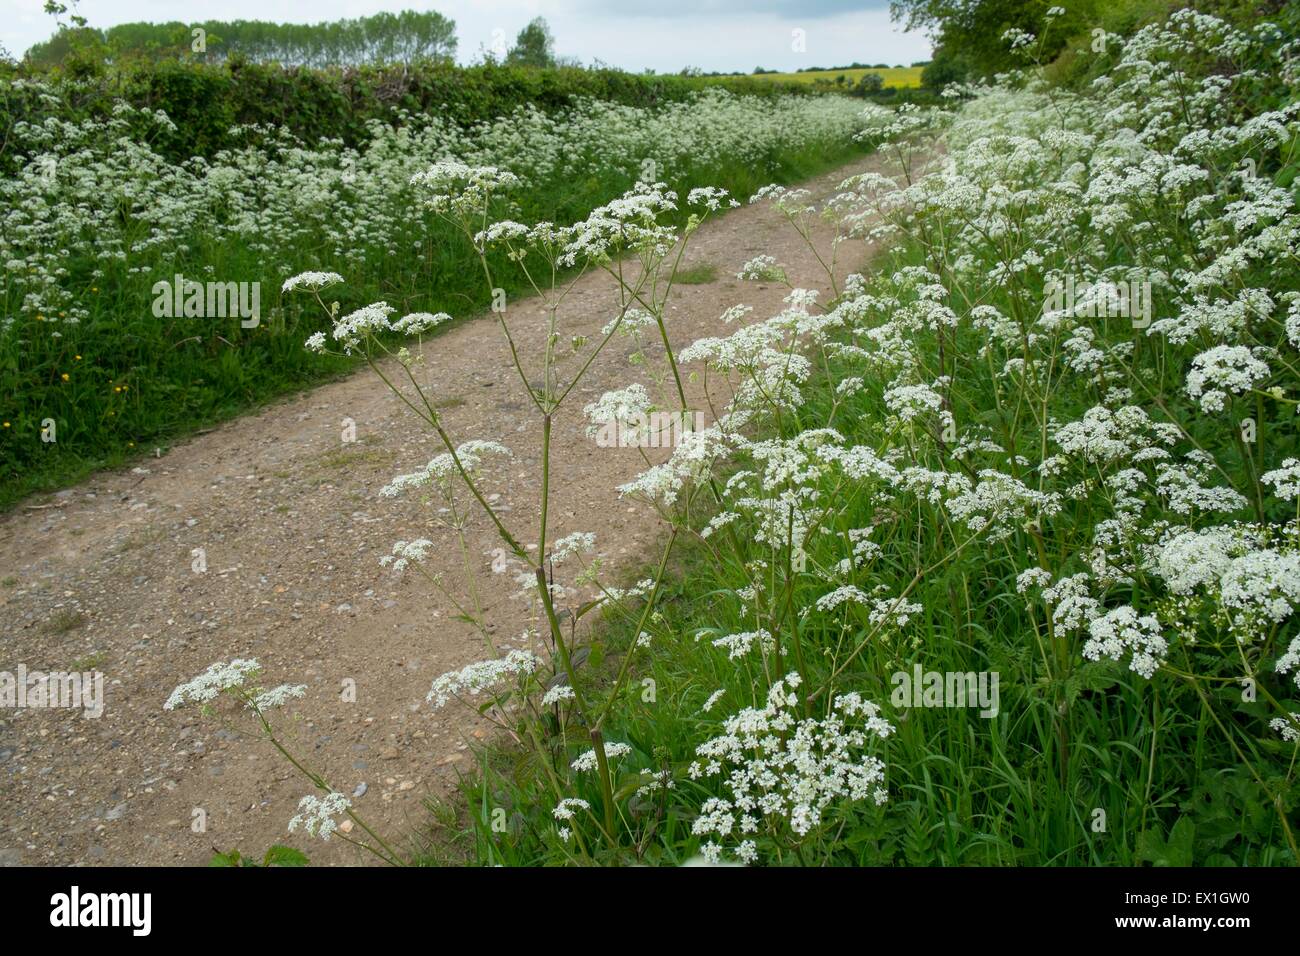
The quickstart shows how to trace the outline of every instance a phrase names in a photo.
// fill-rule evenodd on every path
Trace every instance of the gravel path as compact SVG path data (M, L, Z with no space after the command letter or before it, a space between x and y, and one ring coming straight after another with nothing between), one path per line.
M170 690L218 660L252 656L262 662L265 684L306 683L307 695L280 713L295 748L312 762L381 831L414 842L431 821L421 798L453 790L458 775L474 771L471 745L491 727L455 705L435 712L424 701L432 678L485 656L481 636L419 575L398 576L378 564L396 540L430 537L439 545L429 564L462 593L459 548L417 499L379 499L377 490L396 474L418 469L441 449L369 369L230 422L121 473L104 473L75 488L23 504L0 518L0 671L98 670L104 674L105 711L97 720L67 709L0 709L0 865L204 865L215 848L260 855L273 842L298 846L317 864L366 863L360 852L338 840L323 843L285 829L308 785L269 745L241 737L194 710L162 711ZM511 448L515 458L486 472L486 486L523 542L535 541L540 439L498 327L489 319L462 324L425 344L424 367L454 439L496 439ZM581 408L605 390L641 380L655 393L645 368L628 365L629 344L615 338L555 422L550 540L575 531L594 532L607 571L631 570L650 557L661 530L648 510L619 498L614 489L645 467L635 449L599 448L582 433ZM716 265L716 281L677 287L668 317L676 348L726 329L717 318L730 305L748 303L761 318L780 310L785 289L733 279L741 263L761 253L777 256L796 285L827 287L821 267L779 216L767 206L739 208L699 230L685 263ZM503 642L518 638L533 618L510 573L493 573L494 531L480 512L468 526L469 553L492 633ZM560 314L566 335L594 335L616 312L615 288L602 273L581 278ZM815 196L825 196L846 176L880 165L871 157L809 182ZM510 305L511 329L539 329L539 305L525 300ZM344 419L355 422L356 441L343 442ZM203 549L207 571L194 571L195 549Z

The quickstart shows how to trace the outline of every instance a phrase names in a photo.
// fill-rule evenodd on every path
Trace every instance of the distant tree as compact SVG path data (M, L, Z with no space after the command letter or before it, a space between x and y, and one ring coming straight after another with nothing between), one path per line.
M865 93L869 93L878 92L883 89L884 83L883 78L877 73L867 73L860 77L857 85L860 90Z
M554 40L546 19L539 16L530 21L518 34L514 45L507 53L506 64L539 67L555 66Z
M83 48L92 38L104 47L103 56L115 58L186 59L219 62L238 56L253 62L270 62L317 67L371 63L411 63L423 60L450 60L456 51L455 23L435 11L421 12L407 10L397 14L380 13L373 16L312 24L280 24L261 21L220 21L120 24L105 31L62 27L49 41L35 46L26 54L30 61L47 65L65 62L74 47Z
M54 18L56 26L55 34L45 44L36 44L37 58L32 61L45 65L51 65L76 58L79 71L89 66L93 68L93 61L103 59L103 36L101 32L88 26L86 18L77 13L79 0L69 0L65 3L54 0L45 0L43 11Z
M964 58L955 55L941 44L935 48L933 59L922 69L921 80L922 86L930 90L940 91L950 84L965 82L971 71L969 65Z

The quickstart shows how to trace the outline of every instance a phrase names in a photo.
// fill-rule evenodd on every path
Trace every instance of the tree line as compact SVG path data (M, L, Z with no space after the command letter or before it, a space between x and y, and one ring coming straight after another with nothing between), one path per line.
M74 51L93 52L107 59L138 57L156 60L177 59L220 64L235 55L253 62L319 67L452 60L457 48L454 21L435 11L394 13L383 12L371 16L311 24L284 24L249 20L121 24L102 30L82 24L61 27L50 39L29 49L26 59L39 66L60 64Z

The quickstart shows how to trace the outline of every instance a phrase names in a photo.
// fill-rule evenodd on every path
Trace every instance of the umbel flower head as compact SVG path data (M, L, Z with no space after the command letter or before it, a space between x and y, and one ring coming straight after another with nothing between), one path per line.
M517 188L522 181L515 174L493 165L472 166L458 161L442 161L434 164L426 170L411 177L411 184L422 191L424 204L434 212L447 218L466 220L485 211L492 196Z
M236 659L227 663L221 662L212 664L201 674L175 688L164 705L165 710L173 710L186 703L205 703L213 700L223 692L242 687L246 681L259 673L261 667L255 659Z
M299 290L313 292L317 292L329 286L342 283L344 278L337 273L329 272L309 271L294 276L286 280L282 286L282 292L287 293Z
M745 708L724 721L723 733L697 746L697 759L687 771L693 779L721 777L730 797L706 799L692 828L695 834L714 838L701 849L708 860L719 860L722 847L715 839L756 834L764 823L788 830L797 838L805 837L822 823L824 814L837 802L870 799L878 805L886 802L885 763L870 753L871 741L887 738L895 728L880 716L879 707L855 693L836 696L825 718L798 718L800 674L792 672L771 686L764 708ZM735 853L745 863L757 858L753 840L742 840Z
M245 687L246 682L260 674L260 665L254 659L235 659L228 663L220 662L213 664L201 674L175 688L164 705L164 710L173 710L187 703L207 703L217 698L220 694L239 690L239 696L245 699L247 708L265 712L305 696L306 686L285 684L266 690L256 687Z
M304 796L298 805L299 813L289 820L288 831L292 833L300 827L310 836L318 836L323 840L328 841L330 837L338 828L338 823L334 818L346 812L351 806L350 800L341 794L331 791L323 797L311 795Z

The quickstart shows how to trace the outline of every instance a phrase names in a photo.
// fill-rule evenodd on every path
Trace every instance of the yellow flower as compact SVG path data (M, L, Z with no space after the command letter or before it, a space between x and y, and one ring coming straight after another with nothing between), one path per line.
M5 428L9 428L10 426L10 422L6 421L3 422L3 427Z
M119 394L122 390L120 386L115 386L114 388L114 392Z
M80 361L82 358L82 356L78 354L79 355L75 355L75 360Z
M68 373L62 373L61 377L63 381L67 382L71 379Z

